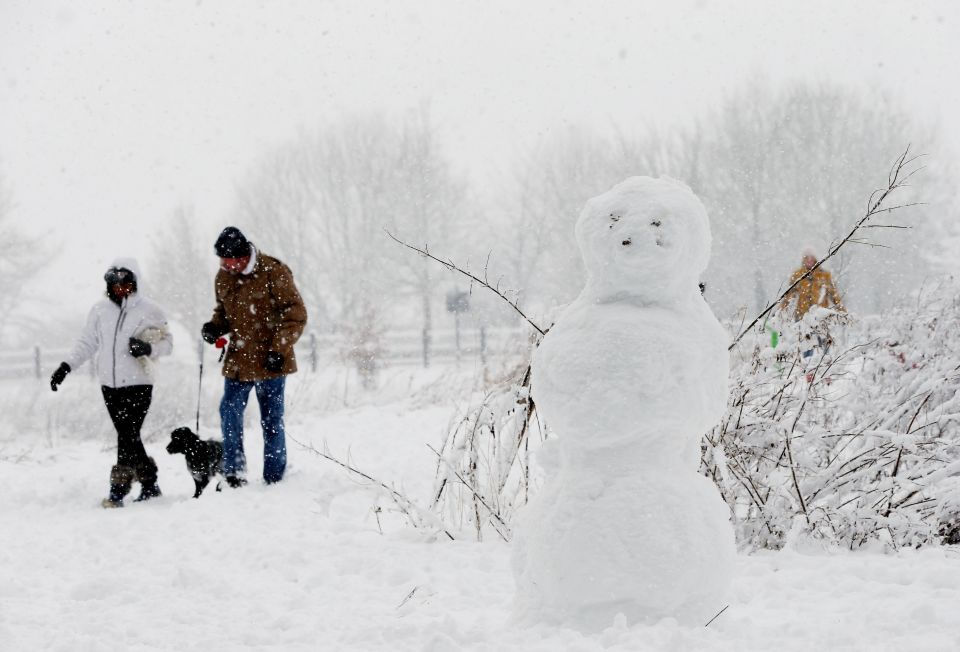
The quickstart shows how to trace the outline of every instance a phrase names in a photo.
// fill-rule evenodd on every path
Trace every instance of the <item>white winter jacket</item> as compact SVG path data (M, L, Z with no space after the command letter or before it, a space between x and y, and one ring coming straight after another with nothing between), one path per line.
M95 304L89 314L82 332L71 352L64 360L74 370L87 360L93 359L101 384L113 388L135 385L153 384L153 367L143 359L134 358L129 352L129 338L135 337L149 343L152 348L149 359L171 354L173 342L163 310L152 301L134 292L119 305L106 298ZM126 259L119 266L131 268L136 264ZM140 284L138 269L132 269L137 276Z

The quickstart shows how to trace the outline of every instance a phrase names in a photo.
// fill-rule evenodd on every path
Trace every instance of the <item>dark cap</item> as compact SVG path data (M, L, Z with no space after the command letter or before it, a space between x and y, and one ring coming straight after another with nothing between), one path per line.
M232 226L228 226L220 234L215 244L216 255L221 258L241 258L251 254L250 244L240 230Z

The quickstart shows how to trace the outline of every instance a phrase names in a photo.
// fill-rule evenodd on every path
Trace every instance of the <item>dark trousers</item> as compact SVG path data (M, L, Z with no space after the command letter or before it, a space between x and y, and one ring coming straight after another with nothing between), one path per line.
M151 403L152 395L152 385L135 385L117 388L102 386L102 391L106 407L117 432L117 466L131 468L142 485L146 486L155 484L157 479L157 468L154 462L147 454L141 439L140 431Z

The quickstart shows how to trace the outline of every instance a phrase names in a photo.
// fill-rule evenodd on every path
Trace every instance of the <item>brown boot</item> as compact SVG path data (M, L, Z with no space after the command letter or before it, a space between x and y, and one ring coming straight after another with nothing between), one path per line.
M129 493L135 474L134 469L128 466L114 465L111 470L110 479L110 493L108 497L101 502L102 506L106 508L119 507L123 507L123 498Z

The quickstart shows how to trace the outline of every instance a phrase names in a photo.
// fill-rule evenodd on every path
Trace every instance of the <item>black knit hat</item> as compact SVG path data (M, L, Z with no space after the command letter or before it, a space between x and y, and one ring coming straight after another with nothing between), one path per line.
M250 244L240 230L233 226L229 226L224 229L219 236L215 244L215 250L218 257L223 258L242 258L251 254Z

